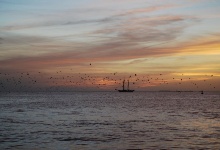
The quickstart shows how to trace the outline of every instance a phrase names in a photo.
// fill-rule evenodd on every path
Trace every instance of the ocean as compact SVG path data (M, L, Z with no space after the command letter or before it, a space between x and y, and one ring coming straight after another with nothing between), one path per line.
M4 149L27 150L31 149L38 150L96 150L117 150L140 149L220 149L220 92L205 92L202 94L199 92L136 92L130 93L108 92L43 92L41 93L0 93L0 149Z

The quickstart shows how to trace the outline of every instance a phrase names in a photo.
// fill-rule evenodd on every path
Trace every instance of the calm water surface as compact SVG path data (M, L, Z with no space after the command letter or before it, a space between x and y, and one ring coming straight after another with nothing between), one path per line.
M220 149L220 93L213 92L201 94L194 92L140 92L128 93L106 92L69 92L57 93L16 93L0 94L0 149L35 149L39 150L44 149L58 150L62 149L66 150L73 149L117 149L119 150L130 149Z

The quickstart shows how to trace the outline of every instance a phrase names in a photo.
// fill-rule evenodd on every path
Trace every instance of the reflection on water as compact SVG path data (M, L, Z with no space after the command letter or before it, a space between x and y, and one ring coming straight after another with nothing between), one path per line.
M74 92L72 93L13 93L0 95L0 120L1 124L0 129L0 148L3 149L163 149L220 149L220 93L206 93L202 95L200 93L188 92L181 93L173 92L140 92L128 93L106 92Z

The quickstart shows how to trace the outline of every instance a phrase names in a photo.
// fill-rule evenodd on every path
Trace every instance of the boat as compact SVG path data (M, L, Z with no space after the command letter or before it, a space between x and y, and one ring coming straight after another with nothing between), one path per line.
M123 89L121 90L117 90L120 92L134 92L134 90L130 90L129 87L129 81L128 79L127 91L125 88L125 80L123 80L123 87L122 85Z

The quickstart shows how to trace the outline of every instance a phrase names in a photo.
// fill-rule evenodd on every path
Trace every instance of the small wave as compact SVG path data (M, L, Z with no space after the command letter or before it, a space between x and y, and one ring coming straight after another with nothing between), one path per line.
M107 138L95 138L87 137L83 137L75 138L69 137L67 138L56 138L56 140L61 141L74 141L89 142L108 142L119 139L120 138L115 137Z
M4 120L1 122L10 123L21 123L21 121L15 120L11 118L5 118L1 119Z
M113 123L107 122L99 122L91 121L83 120L79 120L75 122L77 123L75 124L82 126L80 125L87 126L92 126L99 125L103 126L114 125Z
M22 109L17 109L16 112L26 112Z
M208 112L203 112L203 116L207 118L208 119L216 119L220 118L220 115L218 111L218 113Z
M130 149L131 148L125 150L141 150L143 149L138 149L134 148Z

